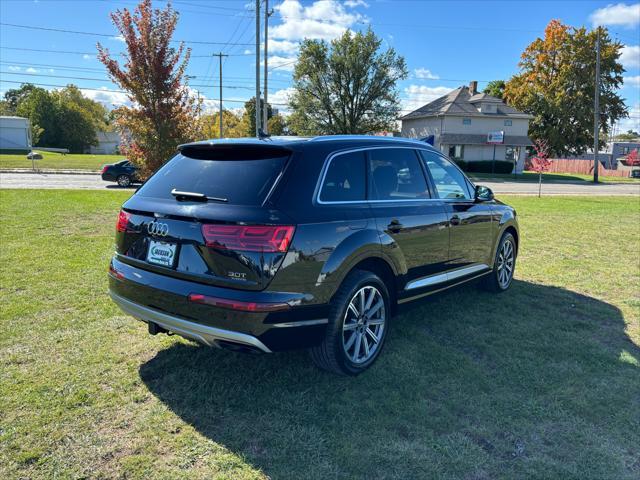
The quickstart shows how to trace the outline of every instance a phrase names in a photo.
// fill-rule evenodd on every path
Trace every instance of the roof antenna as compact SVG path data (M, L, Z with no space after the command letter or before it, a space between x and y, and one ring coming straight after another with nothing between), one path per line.
M271 135L264 132L262 128L258 128L258 138L261 139L270 138L271 136Z

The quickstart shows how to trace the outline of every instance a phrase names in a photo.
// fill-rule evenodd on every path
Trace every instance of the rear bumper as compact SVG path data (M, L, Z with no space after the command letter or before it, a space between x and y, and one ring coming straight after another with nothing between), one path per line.
M219 341L225 341L248 346L254 347L265 353L271 353L270 349L254 336L195 323L182 318L149 308L126 299L110 291L111 299L125 312L132 316L148 323L152 322L169 331L210 346L219 346Z
M123 311L145 322L155 324L163 329L197 341L206 345L220 346L228 343L251 347L262 352L266 352L305 348L318 344L322 340L326 329L329 305L313 303L312 295L296 292L256 291L244 291L201 284L156 273L123 262L114 257L111 262L111 272L109 276L109 290L114 301ZM292 307L284 311L266 312L241 311L196 303L189 301L189 295L194 292L222 299L263 303L287 303Z

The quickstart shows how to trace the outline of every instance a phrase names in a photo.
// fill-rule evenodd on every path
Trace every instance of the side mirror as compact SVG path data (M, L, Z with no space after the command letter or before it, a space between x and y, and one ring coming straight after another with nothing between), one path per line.
M491 189L485 186L477 185L475 188L475 201L480 202L485 202L494 200L494 195Z

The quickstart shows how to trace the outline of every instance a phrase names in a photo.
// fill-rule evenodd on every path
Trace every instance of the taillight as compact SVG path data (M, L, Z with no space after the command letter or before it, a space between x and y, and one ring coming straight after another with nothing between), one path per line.
M104 174L107 170L109 166L108 165L104 165L101 171L101 174Z
M286 303L272 303L248 302L221 298L198 294L191 293L188 297L189 301L196 303L208 305L223 308L242 311L253 312L269 312L286 310L291 307Z
M116 228L117 232L125 232L128 230L128 226L131 215L131 214L122 210L121 210L118 217Z
M287 251L295 230L295 226L257 226L225 225L207 224L202 226L202 234L208 247L238 251L272 252L271 253L279 252L283 253Z

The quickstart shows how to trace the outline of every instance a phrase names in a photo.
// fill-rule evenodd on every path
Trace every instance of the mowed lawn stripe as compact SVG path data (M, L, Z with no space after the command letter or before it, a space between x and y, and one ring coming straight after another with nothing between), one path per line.
M592 198L585 197L503 198L517 208L522 231L521 253L512 290L496 297L470 286L433 298L395 318L384 353L371 370L356 378L339 378L314 369L303 351L258 357L205 348L176 337L149 336L142 324L121 313L108 298L106 272L118 208L131 192L1 190L0 195L0 327L0 477L240 478L595 478L633 479L640 477L640 206L638 197Z

